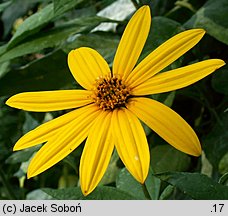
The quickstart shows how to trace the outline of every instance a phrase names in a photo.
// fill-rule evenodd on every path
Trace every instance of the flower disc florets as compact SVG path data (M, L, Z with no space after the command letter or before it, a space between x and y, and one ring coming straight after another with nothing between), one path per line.
M100 78L97 80L96 87L94 93L95 93L93 98L95 103L102 109L105 110L113 110L120 107L125 107L125 106L130 95L130 92L128 87L123 83L122 79L120 79L116 77L109 77L107 78Z

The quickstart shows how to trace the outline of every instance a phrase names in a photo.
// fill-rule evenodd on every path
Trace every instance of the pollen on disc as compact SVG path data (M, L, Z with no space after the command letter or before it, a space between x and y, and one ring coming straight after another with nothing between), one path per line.
M122 80L116 77L111 77L107 78L103 78L98 80L96 84L96 87L94 91L93 99L94 101L101 109L106 110L113 110L120 107L125 107L125 106L130 95L130 92L128 87L124 84Z

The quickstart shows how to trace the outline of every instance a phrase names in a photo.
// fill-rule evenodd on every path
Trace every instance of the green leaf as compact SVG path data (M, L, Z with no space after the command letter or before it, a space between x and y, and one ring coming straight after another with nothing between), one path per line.
M58 16L62 13L63 13L69 10L69 8L70 10L72 5L66 5L68 6L62 8L61 11L58 12L58 14L54 13L54 7L53 3L52 3L43 8L43 9L27 18L18 28L16 32L11 39L8 45L9 50L11 48L20 42L27 37L33 34L38 32L39 30L52 21ZM73 6L75 6L80 3L81 3L82 0L75 0Z
M28 193L27 192L26 199L27 200L49 200L53 198L46 193L40 189L37 189L32 191Z
M150 32L146 43L143 49L143 51L139 59L139 63L143 59L156 48L176 34L184 30L180 23L165 17L161 17L159 16L157 17L153 17ZM166 71L172 69L179 67L181 62L181 58L180 58L172 64L165 69Z
M18 113L19 112L12 109L9 109L9 107L5 105L5 98L1 98L0 96L0 160L3 159L4 159L4 163L7 156L8 157L12 152L12 146L13 146L15 142L21 134L20 131L20 119Z
M219 162L224 155L228 152L228 141L227 143L228 137L228 113L226 112L227 113L223 113L221 117L222 117L220 122L218 122L210 133L205 137L204 137L202 141L205 153L207 158L213 166L214 169L218 170L218 166Z
M226 66L225 66L215 73L213 74L212 81L212 85L214 89L218 92L223 94L228 95L228 67Z
M4 54L6 52L7 48L7 44L0 46L0 55Z
M28 161L32 156L34 153L35 152L40 148L40 144L39 146L37 146L23 150L16 152L14 152L11 156L7 158L6 163L10 164L14 164Z
M0 6L0 12L4 11L6 7L7 8L12 2L10 1L6 1L8 2L1 3Z
M43 0L13 0L10 5L6 8L5 9L2 13L1 19L2 19L4 26L4 33L3 37L5 38L9 35L16 20L25 16L30 9L33 9L38 2L45 1Z
M119 42L119 38L114 34L113 33L101 32L94 32L96 33L91 33L87 35L82 35L78 37L73 41L67 45L64 49L64 51L68 53L70 50L84 46L90 47L96 50L110 63L114 60L113 59L117 47Z
M28 132L33 129L39 125L39 122L32 117L29 113L25 113L25 121L23 125L23 132L24 134Z
M224 173L228 173L228 151L222 158L219 163L219 173L224 174Z
M54 12L56 15L61 14L70 9L75 7L78 4L84 1L82 0L53 0L54 6Z
M10 164L14 164L23 162L27 162L32 156L41 146L39 145L31 148L25 149L20 151L14 152L6 159L6 163ZM32 117L30 114L26 113L25 114L25 120L22 128L23 134L24 134L33 129L39 125L39 122L33 118Z
M205 175L204 175L197 173L190 173L166 172L168 173L157 174L156 176L162 180L167 182L176 187L186 194L194 199L199 200L227 200L228 198L228 187L227 187L215 182L210 178Z
M174 190L174 186L170 185L168 185L162 192L159 198L159 200L164 200L169 198L173 192Z
M175 21L165 17L161 17L160 16L156 17L153 17L152 23L149 35L143 51L144 52L146 53L150 52L156 48L170 38L181 31L185 30L184 29L181 25L181 24Z
M143 0L142 2L145 4L147 4L151 6L151 8L153 16L163 15L168 11L166 10L170 10L173 6L174 8L176 0Z
M147 177L147 178L145 182L145 185L150 196L152 200L158 200L160 192L161 183L160 179L155 176L153 171L152 170L151 166Z
M120 169L117 164L118 160L119 162L119 157L117 152L115 149L114 152L112 156L108 167L103 177L102 178L102 179L99 184L100 185L107 185L112 183L115 182L117 174L119 173Z
M130 174L126 168L123 168L120 172L118 177L116 181L116 187L119 189L128 193L137 199L148 199L157 200L159 196L160 190L160 186L161 182L160 179L159 179L152 174L152 170L150 169L144 186L134 179L134 177Z
M108 21L108 19L100 17L94 16L96 17L88 17L76 19L64 24L64 25L58 27L29 40L7 51L1 56L0 57L0 62L6 61L27 54L38 52L46 48L57 47L65 46L66 42L66 39L73 34L76 34L91 30L92 29L99 24L104 21Z
M158 173L170 171L185 171L189 168L190 164L190 157L187 155L177 150L171 146L169 145L158 145L151 149L151 166L155 173Z
M9 42L8 47L9 48L11 48L24 39L30 35L35 33L37 32L44 26L52 20L53 20L54 16L53 9L53 4L49 4L44 8L43 9L27 18L18 28L16 32L13 36Z
M126 168L123 168L120 172L118 177L116 181L116 187L119 189L128 193L137 199L143 200L148 198L144 195L142 183L141 184L133 178L133 176L128 172Z
M176 93L174 92L176 91L171 91L173 92L170 92L164 101L165 102L163 102L166 106L171 107L174 101Z
M227 18L228 10L228 5L227 0L220 0L218 1L210 0L206 2L206 3L203 7L199 9L195 15L186 23L185 24L186 27L191 28L202 28L206 30L208 34L220 41L226 44L228 44L228 16Z
M213 172L213 167L208 159L207 159L205 154L203 150L201 156L201 174L204 174L208 176L209 177L211 177Z
M11 69L9 69L10 67L10 62L8 61L1 63L0 66L0 80L1 78L2 77Z
M74 169L77 174L78 172L78 167L76 161L77 158L71 154L69 155L63 159L63 162L67 164L72 168Z
M7 95L11 95L17 93L26 91L49 90L55 90L65 86L74 82L74 80L68 68L66 60L67 58L66 54L61 51L56 52L51 54L43 58L31 63L24 67L20 69L15 70L8 72L5 76L0 79L0 96Z
M228 172L224 174L223 175L219 180L219 183L224 185L228 186Z
M65 200L131 200L135 198L125 192L113 187L101 186L99 187L97 187L92 193L85 197L82 193L80 187L69 188L63 189L52 189L46 188L42 189L43 191L49 195L54 199Z

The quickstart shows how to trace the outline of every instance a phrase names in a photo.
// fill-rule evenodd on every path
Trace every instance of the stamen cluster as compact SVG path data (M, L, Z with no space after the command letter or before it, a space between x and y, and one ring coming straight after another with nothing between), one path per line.
M97 83L96 88L94 92L95 93L93 98L95 103L102 109L105 110L114 110L115 108L124 107L130 95L129 90L122 80L116 77L110 77L106 78L98 79Z

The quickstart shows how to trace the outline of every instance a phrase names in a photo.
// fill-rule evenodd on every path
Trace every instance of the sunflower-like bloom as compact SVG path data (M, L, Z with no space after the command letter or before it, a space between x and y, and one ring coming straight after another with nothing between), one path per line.
M145 133L140 120L147 125L168 143L177 149L189 155L197 156L201 155L201 146L196 134L186 121L175 112L161 103L142 96L167 92L185 87L207 76L225 64L223 60L217 59L207 60L166 72L158 73L198 43L205 33L204 29L196 29L188 30L178 34L167 41L152 52L137 65L136 65L148 35L151 21L150 10L148 6L142 6L133 16L126 27L116 52L112 73L107 63L98 52L90 48L84 47L73 50L68 54L68 62L70 70L75 79L85 90L66 90L20 93L9 98L6 104L13 107L29 111L43 112L77 108L70 112L43 124L28 133L18 140L13 150L21 150L42 143L46 142L33 158L28 168L28 178L38 175L54 165L71 153L86 139L80 163L80 183L83 194L87 195L93 191L100 181L106 170L115 147L123 163L136 180L143 184L147 176L150 162L149 149Z

